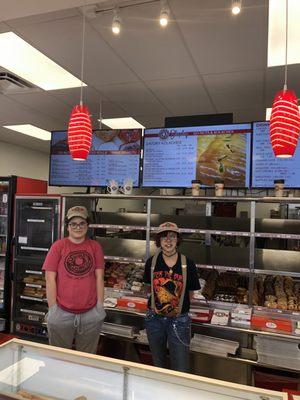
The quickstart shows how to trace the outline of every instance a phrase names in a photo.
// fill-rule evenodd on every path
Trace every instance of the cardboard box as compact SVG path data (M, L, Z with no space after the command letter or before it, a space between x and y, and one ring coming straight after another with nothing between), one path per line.
M222 325L226 326L228 324L230 313L228 310L219 309L215 309L212 316L211 323L215 325Z
M251 319L251 327L255 329L262 330L267 330L275 332L285 332L292 333L292 321L286 318L281 318L265 316L257 315L253 315Z
M212 311L208 309L201 309L191 308L189 312L189 314L190 318L194 321L203 322L209 322L211 319L212 315Z
M147 310L148 300L143 298L135 297L123 296L123 297L117 299L117 307L120 308L124 308L136 311L142 311L146 312Z

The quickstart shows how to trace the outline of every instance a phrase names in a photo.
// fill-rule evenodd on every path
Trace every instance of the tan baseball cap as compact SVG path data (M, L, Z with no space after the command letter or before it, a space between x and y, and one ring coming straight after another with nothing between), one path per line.
M87 207L81 206L75 206L71 208L70 208L67 213L67 219L69 220L73 218L74 217L79 217L86 220L88 217L88 212L86 208Z
M175 223L171 222L165 222L161 224L160 224L158 228L157 233L161 233L167 231L172 231L178 233L179 233L179 229L177 225Z

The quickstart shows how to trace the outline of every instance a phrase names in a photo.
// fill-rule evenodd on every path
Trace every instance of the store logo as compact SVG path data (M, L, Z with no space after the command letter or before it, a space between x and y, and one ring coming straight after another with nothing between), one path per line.
M72 275L80 277L88 273L91 269L93 264L91 255L88 252L84 251L74 251L70 253L69 253L65 260L64 264L67 271L69 273Z
M162 129L161 129L158 134L160 139L164 140L169 139L173 139L176 135L176 130Z

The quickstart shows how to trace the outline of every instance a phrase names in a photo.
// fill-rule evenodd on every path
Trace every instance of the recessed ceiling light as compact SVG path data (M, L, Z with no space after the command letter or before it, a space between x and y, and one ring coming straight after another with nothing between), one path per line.
M81 80L77 78L57 64L53 61L13 32L0 33L0 65L6 69L35 85L45 90L54 90L72 88L81 86ZM84 82L82 86L86 86Z
M137 121L131 117L126 117L128 118L120 118L106 119L102 119L101 122L102 123L112 129L133 129L135 128L144 129L145 127Z
M286 34L286 0L269 0L269 12L268 35L268 67L283 65L285 65ZM288 45L287 64L291 64L300 63L300 44L299 40L300 34L300 26L299 22L300 14L300 0L289 0L288 4L289 8L288 15Z
M26 135L27 135L43 140L50 141L51 139L51 132L42 129L30 124L26 124L22 125L8 125L3 127Z

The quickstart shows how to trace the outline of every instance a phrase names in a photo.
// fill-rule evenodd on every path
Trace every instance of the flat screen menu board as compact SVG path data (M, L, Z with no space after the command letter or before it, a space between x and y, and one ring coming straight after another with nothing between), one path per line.
M216 179L223 179L226 187L249 187L250 179L251 141L252 128L251 124L232 124L224 125L178 128L145 129L144 136L143 177L142 186L147 187L191 187L191 181L195 179L200 180L203 186L213 186Z
M294 156L291 158L279 158L275 157L271 146L269 134L269 122L255 122L253 125L253 150L252 173L252 187L257 188L274 188L274 180L281 179L285 180L284 186L291 188L300 188L300 145L297 146Z
M115 179L121 186L126 178L132 178L135 188L139 185L140 158L142 131L141 129L121 129L119 130L97 130L93 131L92 143L90 152L86 161L77 161L72 159L68 148L66 131L58 131L52 132L50 156L50 168L49 185L56 186L107 186L110 179Z

